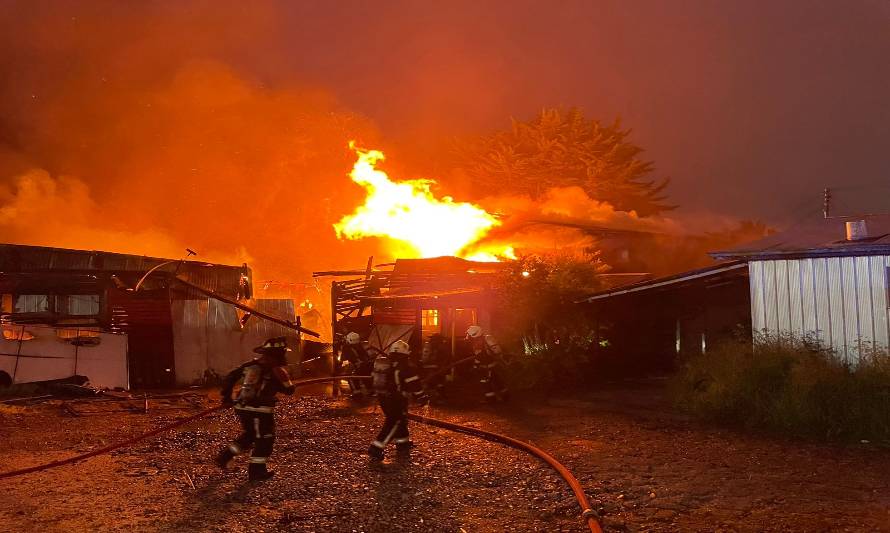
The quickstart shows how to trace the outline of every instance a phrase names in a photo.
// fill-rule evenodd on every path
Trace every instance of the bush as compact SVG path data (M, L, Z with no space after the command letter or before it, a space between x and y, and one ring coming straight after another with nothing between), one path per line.
M864 439L890 441L890 353L870 350L855 367L845 364L830 351L810 339L777 339L759 338L752 349L750 345L726 344L707 354L694 357L686 361L672 380L671 391L675 402L679 408L701 419L775 431L805 437L838 440Z

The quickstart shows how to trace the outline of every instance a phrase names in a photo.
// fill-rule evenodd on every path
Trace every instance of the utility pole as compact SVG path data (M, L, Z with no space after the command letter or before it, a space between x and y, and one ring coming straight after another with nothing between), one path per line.
M830 188L826 187L823 191L823 217L827 220L830 216L830 206L831 192Z

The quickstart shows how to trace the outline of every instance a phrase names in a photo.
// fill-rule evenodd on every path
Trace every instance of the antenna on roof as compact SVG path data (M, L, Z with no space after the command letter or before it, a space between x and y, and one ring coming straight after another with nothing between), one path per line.
M826 219L830 218L830 209L831 189L827 187L823 189L823 217Z

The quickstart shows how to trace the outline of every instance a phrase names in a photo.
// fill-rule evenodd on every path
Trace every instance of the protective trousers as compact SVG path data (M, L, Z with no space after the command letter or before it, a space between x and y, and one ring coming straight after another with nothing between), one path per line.
M402 445L407 445L409 442L408 421L407 417L408 411L408 400L400 394L388 394L379 397L379 402L385 417L384 425L371 445L383 450L390 441L394 441L397 446Z
M252 478L265 474L267 470L267 461L272 452L275 436L274 414L271 407L259 408L250 408L236 407L235 411L244 430L228 447L235 455L254 447L249 461L248 474Z
M479 380L482 385L485 397L487 401L503 400L508 391L506 385L501 377L496 364L493 364L483 369L482 378Z

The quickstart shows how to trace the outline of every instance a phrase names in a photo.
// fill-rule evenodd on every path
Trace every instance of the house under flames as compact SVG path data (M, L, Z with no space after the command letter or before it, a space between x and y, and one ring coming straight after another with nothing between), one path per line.
M290 336L297 342L297 331L285 324L299 325L292 300L252 300L251 270L246 265L234 266L102 252L6 244L0 245L0 295L3 336L0 347L0 382L20 382L82 374L98 385L143 388L158 388L192 384L230 369L251 354L251 349L270 336ZM252 317L232 304L248 305L260 313L280 319L277 323Z
M316 272L315 277L335 277L331 289L332 327L336 344L347 332L356 331L367 339L373 348L384 350L395 341L401 339L408 341L413 350L419 350L422 342L434 334L442 335L450 344L453 357L456 345L470 325L480 325L488 330L497 321L496 304L493 289L497 274L505 267L499 263L475 262L453 257L440 257L424 259L399 259L395 263L372 269L370 261L367 270Z

